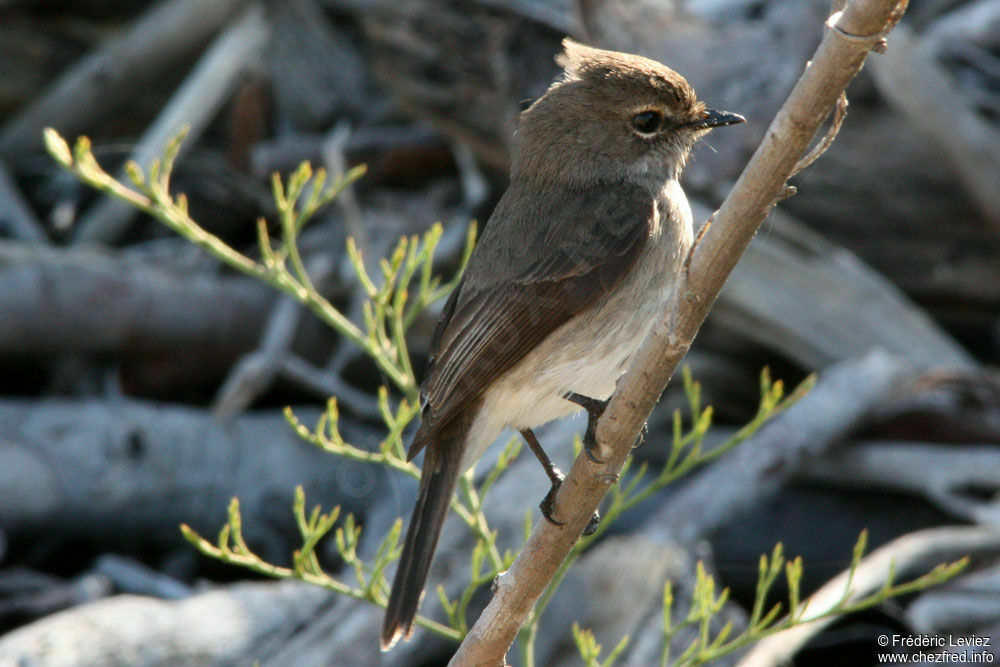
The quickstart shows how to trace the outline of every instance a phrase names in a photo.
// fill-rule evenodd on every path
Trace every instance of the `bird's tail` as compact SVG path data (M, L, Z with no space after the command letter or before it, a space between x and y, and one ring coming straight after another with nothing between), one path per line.
M467 429L455 428L453 433L436 435L434 441L428 445L424 460L418 494L391 589L385 615L381 640L382 651L387 651L402 637L409 639L412 634L413 621L420 603L429 569L460 473ZM422 436L418 430L417 439Z

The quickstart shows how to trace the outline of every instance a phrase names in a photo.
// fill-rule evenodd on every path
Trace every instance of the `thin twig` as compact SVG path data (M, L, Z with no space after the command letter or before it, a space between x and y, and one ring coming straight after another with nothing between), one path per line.
M292 354L285 354L281 360L280 372L281 376L318 395L327 396L336 396L339 404L349 406L351 413L363 418L378 419L381 415L377 400L368 392L350 385L337 374L317 366L299 356Z
M373 270L375 258L379 256L372 249L369 237L364 222L364 214L351 187L344 189L335 201L335 205L339 208L343 217L347 237L353 238L369 273L378 276L379 272ZM351 135L350 125L345 121L337 124L333 130L323 139L322 146L323 160L329 172L335 176L345 172L348 164L345 149ZM363 314L363 306L369 299L363 287L358 281L355 269L349 258L345 256L340 271L341 280L352 287L348 303L344 311L349 320L354 322L361 321ZM358 350L350 341L341 339L337 343L326 364L326 372L332 375L339 376L350 361L356 357Z
M808 154L803 157L795 166L790 177L793 177L811 165L829 149L839 132L843 122L847 114L848 100L846 95L846 91L842 91L834 111L834 116L829 129L822 140L813 147Z
M269 389L275 377L284 368L284 360L288 356L302 317L306 312L305 308L292 297L285 295L280 298L272 309L258 348L246 355L235 364L213 401L213 411L219 418L226 419L244 411L264 392ZM329 258L321 255L309 262L308 272L315 283L324 283L333 267Z
M341 191L334 203L342 212L348 237L353 238L357 246L362 253L368 255L371 250L365 225L363 212L352 187L348 186ZM341 179L348 169L348 162L345 152L345 148L351 136L351 128L349 123L342 121L325 137L322 146L323 161L328 171L334 179ZM348 265L348 273L353 274L353 269Z

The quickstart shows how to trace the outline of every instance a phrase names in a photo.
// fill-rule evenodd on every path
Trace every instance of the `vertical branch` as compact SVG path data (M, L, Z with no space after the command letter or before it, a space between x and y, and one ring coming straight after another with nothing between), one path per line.
M860 70L869 51L883 48L885 36L902 16L906 0L854 0L828 20L826 33L812 60L768 130L764 140L690 256L688 274L621 381L597 427L597 456L606 462L598 465L584 456L578 457L556 497L557 513L566 523L557 527L545 521L538 522L523 551L507 573L498 579L494 596L451 661L455 665L501 665L520 627L582 532L592 514L618 475L638 434L678 364L687 351L725 281L766 216L784 194L786 182L820 126L849 82Z

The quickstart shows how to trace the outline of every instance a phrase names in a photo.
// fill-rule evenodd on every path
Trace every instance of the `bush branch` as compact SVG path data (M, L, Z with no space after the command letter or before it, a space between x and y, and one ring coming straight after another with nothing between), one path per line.
M831 16L824 36L812 60L771 125L763 141L712 222L696 244L689 259L688 274L633 361L597 426L597 456L606 463L598 464L579 456L556 497L556 514L565 525L557 526L545 521L538 522L527 544L508 572L497 580L494 597L467 636L450 664L501 665L517 633L582 532L593 512L616 479L639 432L681 359L685 355L722 286L766 216L784 194L786 183L810 142L846 87L860 70L869 51L883 48L885 35L898 21L906 7L905 0L852 0L843 11Z
M740 661L740 667L759 667L784 664L813 637L835 620L838 615L827 612L846 603L848 611L858 599L886 588L885 580L887 571L902 577L959 555L967 556L950 567L955 567L968 561L968 557L993 556L1000 547L1000 534L993 527L979 526L949 526L922 530L899 537L872 552L855 566L832 579L810 596L796 613L804 619L804 623L759 641ZM924 578L940 572L942 565Z

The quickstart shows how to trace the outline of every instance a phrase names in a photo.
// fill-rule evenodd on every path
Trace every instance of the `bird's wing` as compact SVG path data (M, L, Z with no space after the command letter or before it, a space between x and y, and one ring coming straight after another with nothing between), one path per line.
M411 458L467 405L479 398L489 385L518 362L552 332L619 285L636 262L648 238L654 214L653 198L642 188L621 184L588 191L537 193L534 206L524 204L525 198L505 195L497 207L458 287L448 300L432 340L432 352L422 388L424 408L421 428L408 453ZM545 225L539 221L539 216L547 216Z

